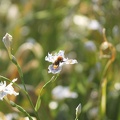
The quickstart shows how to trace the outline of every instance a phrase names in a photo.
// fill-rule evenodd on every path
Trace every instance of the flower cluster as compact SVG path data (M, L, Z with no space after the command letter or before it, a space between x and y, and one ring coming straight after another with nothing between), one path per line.
M64 51L60 50L59 52L54 54L54 55L48 53L48 56L45 57L45 60L52 63L50 66L49 64L48 71L49 69L48 73L52 73L55 74L59 73L62 69L62 66L65 64L73 64L77 63L77 60L73 59L69 59L64 57Z

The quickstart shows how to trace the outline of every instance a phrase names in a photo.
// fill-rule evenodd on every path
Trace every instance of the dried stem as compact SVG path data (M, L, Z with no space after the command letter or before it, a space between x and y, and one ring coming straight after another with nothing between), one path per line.
M106 65L105 66L104 70L103 71L102 79L101 88L101 100L100 109L101 117L100 115L101 119L104 119L106 114L106 93L107 81L107 77L106 79L107 75L107 72L110 66L113 62L115 60L116 52L115 48L114 47L111 43L108 43L109 51L110 49L111 56L108 61ZM107 39L105 33L105 29L103 29L103 34L104 42L107 42Z

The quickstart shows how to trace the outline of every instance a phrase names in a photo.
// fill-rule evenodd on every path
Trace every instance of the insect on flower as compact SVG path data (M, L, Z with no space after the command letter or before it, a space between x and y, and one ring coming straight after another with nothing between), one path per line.
M58 68L60 63L64 62L63 59L63 57L62 56L58 56L58 57L53 64L53 68L56 69Z
M48 68L49 69L48 73L52 73L55 74L59 73L62 69L62 66L65 64L73 64L77 63L77 60L73 59L69 59L64 57L64 51L60 50L59 52L54 54L54 55L48 53L48 56L45 57L45 60L49 62L52 62L51 66L50 64Z

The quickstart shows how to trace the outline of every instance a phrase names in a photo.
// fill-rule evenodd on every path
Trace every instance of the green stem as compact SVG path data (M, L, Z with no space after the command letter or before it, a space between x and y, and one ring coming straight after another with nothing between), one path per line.
M33 109L36 116L38 120L40 120L38 113L35 111L35 108L31 99L27 91L24 81L23 77L23 73L18 63L17 62L17 67L21 80L24 87L25 92L26 90L26 95L31 105L32 109Z
M78 120L78 118L75 118L75 120Z
M101 119L104 119L105 118L106 110L106 92L107 80L108 79L104 78L102 84L102 89L101 87L102 91L101 95L102 93L101 98L101 107L100 105L101 109Z
M28 116L29 120L34 120L32 118L26 110L17 104L12 101L10 101L7 97L5 98L4 99L5 102L13 107L15 107L21 112L27 116Z
M113 61L111 58L107 63L104 69L102 77L101 90L101 98L100 109L100 113L101 117L100 115L101 119L104 119L106 114L106 92L107 82L107 78L106 77L107 71L112 63Z
M44 84L40 91L39 96L40 98L42 90L52 81L55 81L59 75L58 73L56 76L57 77L53 76L52 77L48 82ZM54 78L55 77L55 80Z
M38 111L40 107L41 99L40 100L42 90L44 89L46 85L50 83L54 78L54 75L41 89L37 100L35 108L37 112Z
M35 111L35 108L31 99L27 91L24 81L23 77L23 73L20 66L17 61L15 57L12 55L11 56L11 61L17 66L18 72L20 76L25 92L26 90L26 95L31 106L34 111L34 113L36 116L38 120L40 120L38 113Z
M55 76L52 76L52 77L48 82L44 84L42 88L41 87L40 91L36 104L35 109L37 112L40 106L41 98L40 100L42 90L52 81L54 82L57 78L59 75L58 73L55 78Z
M102 79L106 77L107 71L112 63L112 62L113 61L109 60L106 65L103 72Z
M48 82L44 84L40 91L39 96L41 96L41 93L44 88L53 80L55 76L53 76Z
M23 108L12 101L10 101L10 104L14 107L16 107L19 111L23 113L27 116L28 116L29 120L33 120L31 116L29 115L30 114L26 112Z
M26 87L24 82L23 75L22 71L18 63L17 66L17 67L21 80L25 91L27 91Z

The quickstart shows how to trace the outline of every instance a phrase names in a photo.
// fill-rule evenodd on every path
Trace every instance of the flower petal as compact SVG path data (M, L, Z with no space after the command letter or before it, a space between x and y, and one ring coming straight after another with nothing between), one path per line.
M48 73L52 73L55 74L59 73L62 69L62 66L59 66L59 67L55 69L53 66L54 65L49 65L48 69L49 69Z
M60 50L57 55L58 56L62 56L64 59L64 51L62 50Z
M54 63L58 56L59 56L63 57L63 59L67 60L64 58L64 52L65 51L60 50L59 52L54 54L54 55L48 53L48 57L47 55L45 58L46 61Z
M1 82L0 83L0 91L2 91L6 86L6 81L3 82L5 83Z
M1 91L0 94L0 100L4 100L2 99L8 94L3 91Z
M0 100L3 100L4 97L9 94L10 95L15 95L15 96L19 94L20 93L15 92L13 87L12 86L13 82L14 82L18 79L13 79L11 83L6 86L6 82L5 80L3 84L1 81L0 86Z
M54 56L51 56L53 55L48 53L48 56L45 57L45 60L49 62L52 62L53 64L54 60Z

